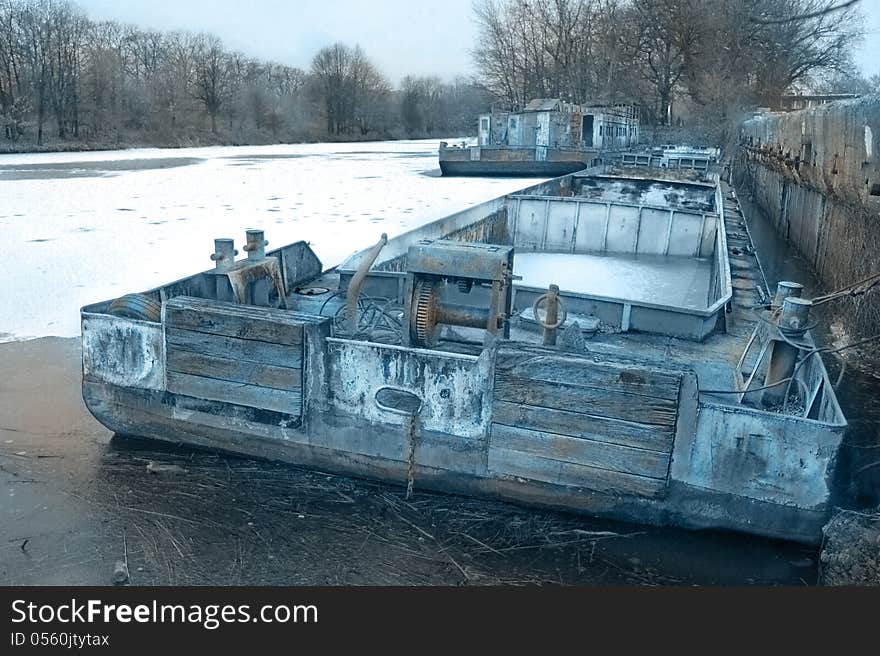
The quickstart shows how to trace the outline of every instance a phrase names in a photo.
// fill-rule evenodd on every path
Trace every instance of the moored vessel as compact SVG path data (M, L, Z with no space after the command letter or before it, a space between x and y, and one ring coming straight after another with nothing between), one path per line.
M816 543L831 506L834 463L847 424L825 369L807 331L809 304L795 284L783 285L773 299L766 290L734 195L710 172L596 168L541 183L470 208L376 244L326 272L307 244L300 241L267 253L262 231L248 231L244 257L236 260L232 239L216 239L212 269L144 292L87 306L82 311L84 401L95 417L115 432L208 447L419 488L492 497L645 523L731 529Z

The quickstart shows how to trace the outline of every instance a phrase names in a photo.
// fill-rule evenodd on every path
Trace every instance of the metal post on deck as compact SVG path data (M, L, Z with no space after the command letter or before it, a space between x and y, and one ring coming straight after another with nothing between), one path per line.
M215 246L215 251L210 257L215 263L215 272L222 274L229 270L235 262L235 256L239 253L234 247L234 240L227 238L219 238L214 240ZM227 277L224 275L215 275L215 294L218 301L230 301L234 300L234 294Z
M800 349L790 342L799 340L806 333L812 301L791 295L783 298L781 312L775 322L781 335L773 340L770 348L765 385L770 386L762 392L761 401L764 406L777 406L785 403L790 384L780 382L790 378L794 375ZM801 289L797 289L798 295Z
M269 243L264 237L264 231L257 229L248 229L246 232L246 244L243 248L247 254L247 261L250 263L256 263L266 259L265 248ZM269 302L269 280L265 278L252 281L249 285L249 294L250 298L246 300L251 304L259 306L268 306Z
M803 285L796 282L786 281L780 281L777 286L776 294L772 302L772 308L781 308L785 299L789 297L801 297L803 289Z
M234 263L234 259L238 252L234 247L234 240L227 238L219 238L214 240L215 246L215 251L211 256L211 260L215 262L215 269L218 271L224 271L230 268Z
M782 312L779 319L779 327L782 332L788 336L800 337L806 332L812 301L793 296L789 296L783 301Z
M265 247L269 244L264 238L264 231L256 229L248 229L246 232L246 244L244 248L247 254L248 260L253 261L259 261L265 259Z
M549 287L546 304L546 313L543 334L543 345L556 345L557 337L557 330L555 326L558 321L558 315L559 287L553 283Z
M551 284L547 292L535 300L532 309L535 320L543 327L543 344L549 346L556 345L557 335L557 330L566 320L567 316L567 312L563 303L559 295L559 285ZM538 310L541 303L546 303L545 314L543 321L538 314ZM560 319L560 310L562 314Z

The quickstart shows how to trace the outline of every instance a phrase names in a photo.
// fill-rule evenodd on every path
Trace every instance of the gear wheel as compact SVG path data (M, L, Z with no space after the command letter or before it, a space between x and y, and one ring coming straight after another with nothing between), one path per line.
M413 294L413 305L411 331L411 337L417 346L426 347L434 345L437 335L437 306L440 288L440 283L421 280L416 282Z

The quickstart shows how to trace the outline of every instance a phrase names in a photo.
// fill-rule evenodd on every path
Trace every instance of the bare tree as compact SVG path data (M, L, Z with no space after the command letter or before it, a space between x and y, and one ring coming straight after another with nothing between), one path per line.
M390 91L388 82L368 59L359 46L352 48L340 43L319 50L312 62L312 72L316 90L325 110L327 125L327 133L335 135L350 134L356 129L363 135L376 128L383 113L382 109Z
M855 21L857 4L846 0L608 0L477 0L474 11L480 37L473 55L486 85L503 106L520 107L530 99L549 95L577 102L637 102L643 105L643 116L659 124L673 123L675 102L686 98L725 120L750 103L774 104L785 90L816 81L821 74L847 68L848 50L858 37Z
M37 131L37 144L42 145L45 121L50 102L51 81L49 67L54 40L54 27L51 15L55 5L48 0L16 5L13 10L20 38L20 46L36 111Z
M226 99L229 83L229 60L219 39L211 35L200 35L195 41L193 50L194 64L194 77L193 81L194 95L204 106L205 110L210 117L212 133L217 134L217 117Z
M405 129L410 136L432 135L440 128L447 125L446 116L446 96L449 90L438 77L422 77L406 76L401 83L400 95L401 118Z
M669 125L672 121L674 95L688 63L694 61L693 52L697 45L697 18L701 11L700 3L695 0L633 0L630 11L633 28L629 49L632 58L638 65L637 70L653 91L653 112L658 123Z
M26 103L29 98L23 79L24 55L21 45L22 40L19 9L13 0L1 0L0 5L0 124L3 128L3 135L10 140L16 140L20 135L23 128L21 124L27 111Z
M351 114L349 93L352 52L348 47L341 43L337 43L320 50L315 56L312 61L311 71L315 81L315 86L325 109L328 134L341 134L347 130Z
M766 0L765 5L765 15L780 17L802 16L796 20L762 23L755 46L757 50L756 85L757 95L764 105L776 106L780 95L797 83L804 82L816 73L846 70L850 63L851 46L860 36L858 24L858 8L853 5L831 12L827 12L828 3L817 0Z
M386 120L388 116L388 104L391 88L389 83L382 73L371 62L360 47L356 46L353 51L351 78L351 84L353 121L362 136L374 132L384 132L387 128Z
M624 0L480 0L475 6L475 14L480 33L479 43L473 54L486 84L503 104L511 108L520 107L534 97L557 97L576 102L613 101L630 91L631 84L626 80L632 71L624 63L624 37L630 34L626 29L633 16L624 13Z

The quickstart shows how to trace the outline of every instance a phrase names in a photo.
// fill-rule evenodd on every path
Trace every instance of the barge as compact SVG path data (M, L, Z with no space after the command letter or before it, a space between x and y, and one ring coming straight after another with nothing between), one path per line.
M624 151L639 142L639 114L637 106L621 104L606 106L573 104L557 99L535 99L518 112L498 111L480 115L478 119L478 137L476 145L440 143L438 161L443 175L556 177L598 165L601 153Z
M710 174L629 169L596 169L560 177L469 208L374 245L326 272L306 242L297 242L267 253L263 231L247 231L246 256L238 259L231 239L216 239L213 268L157 288L82 308L83 397L90 412L111 431L269 459L421 489L493 498L649 524L728 529L815 543L832 505L834 463L847 424L807 329L809 305L795 284L781 284L775 299L768 296L734 195Z

